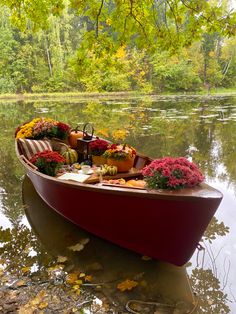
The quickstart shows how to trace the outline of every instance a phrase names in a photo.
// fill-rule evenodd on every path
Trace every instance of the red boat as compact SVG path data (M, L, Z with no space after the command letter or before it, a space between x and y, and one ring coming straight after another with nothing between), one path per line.
M123 247L153 258L180 266L186 263L192 256L203 234L221 202L222 196L221 192L206 184L201 184L197 187L179 190L150 190L132 187L111 185L101 183L92 175L83 183L59 179L41 173L20 154L18 145L16 143L16 151L18 156L37 192L44 202L61 215L83 229ZM130 178L141 178L140 170L146 163L150 162L150 158L137 155L135 160L134 167L131 172L120 174L115 177Z

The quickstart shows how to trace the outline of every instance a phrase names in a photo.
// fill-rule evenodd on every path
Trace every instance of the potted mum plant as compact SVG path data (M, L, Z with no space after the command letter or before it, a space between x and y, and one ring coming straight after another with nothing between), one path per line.
M58 138L63 140L68 138L71 129L69 125L59 121L49 118L36 118L32 120L25 123L19 127L17 129L15 135L16 139L20 138L35 139L41 139L45 137L50 138L54 138L52 137Z
M165 189L174 190L186 188L191 188L200 184L204 179L204 177L195 163L189 161L183 157L174 158L170 157L165 157L163 158L154 160L141 171L143 175L146 182L146 186L151 189Z
M92 156L92 160L93 164L100 165L104 164L106 163L106 159L103 155L104 153L107 149L109 144L107 141L97 138L96 139L96 140L89 143L89 149L90 153Z
M65 158L55 151L45 150L45 151L35 154L30 160L30 162L36 166L40 172L41 172L50 176L56 176L57 173L62 166L66 161Z
M107 158L107 164L109 165L116 166L119 173L120 172L126 172L130 170L133 167L134 161L136 154L136 150L132 147L126 144L111 144L108 148L103 155L103 156Z

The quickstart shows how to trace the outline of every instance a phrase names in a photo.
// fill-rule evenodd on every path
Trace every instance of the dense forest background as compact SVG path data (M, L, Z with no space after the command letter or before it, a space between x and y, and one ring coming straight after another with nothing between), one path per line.
M66 4L59 16L51 14L47 20L47 28L35 30L29 19L23 32L11 22L11 11L5 6L1 6L0 17L0 93L35 93L48 92L119 91L168 92L186 92L199 91L216 87L231 88L236 88L236 36L228 38L222 36L217 30L210 33L204 33L190 45L174 50L164 49L158 45L152 49L143 48L136 45L135 41L112 46L108 42L104 45L103 38L91 45L84 46L84 36L91 26L89 19L84 16L79 15ZM104 28L111 23L109 17L103 25Z

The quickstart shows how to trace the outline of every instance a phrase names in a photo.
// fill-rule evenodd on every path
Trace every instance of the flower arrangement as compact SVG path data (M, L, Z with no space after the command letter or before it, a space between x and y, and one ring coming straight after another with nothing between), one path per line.
M99 156L103 155L103 153L107 150L108 146L109 145L107 141L97 138L96 139L96 140L89 143L89 147L91 154L95 156Z
M106 158L117 160L125 160L132 159L134 158L136 154L136 150L132 147L126 144L111 144L108 148L103 155Z
M39 171L43 173L51 176L55 176L56 175L58 171L65 162L65 158L58 153L53 151L47 150L35 154L29 161L37 167L38 167Z
M16 139L21 138L36 139L40 139L46 137L53 138L51 137L56 137L62 139L66 139L69 135L71 130L70 126L64 123L48 118L36 118L26 123L25 123L16 129L15 135Z
M170 157L166 157L154 160L141 171L143 175L148 187L152 189L177 189L193 187L201 183L204 179L204 177L201 173L197 165L183 157L174 158Z

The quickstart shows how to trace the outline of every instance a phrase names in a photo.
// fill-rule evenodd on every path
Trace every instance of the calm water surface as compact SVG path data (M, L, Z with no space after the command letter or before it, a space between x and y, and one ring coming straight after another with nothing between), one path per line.
M235 237L236 223L235 197L236 187L236 98L231 97L209 98L178 97L174 98L161 98L150 97L133 99L93 100L57 102L5 102L0 103L0 218L0 244L1 264L8 272L18 276L22 276L22 269L29 268L31 275L43 280L48 276L49 266L58 264L58 256L66 257L64 272L79 270L93 276L93 282L101 284L98 292L91 283L86 288L92 289L92 295L104 295L112 307L123 309L129 299L158 302L177 305L179 313L188 313L197 305L196 313L236 313L236 241ZM97 134L113 141L126 141L145 154L158 158L166 155L179 156L186 156L193 159L200 167L204 174L207 182L218 189L224 194L224 198L201 242L202 249L196 251L186 268L179 268L155 261L143 261L140 256L117 247L87 234L62 219L53 213L38 199L32 186L24 177L24 171L14 155L14 129L23 122L38 116L45 116L64 121L74 126L89 122L93 123ZM127 278L136 280L141 284L128 293L117 290L117 283ZM70 246L80 241L81 237L90 239L89 245L82 252L67 250ZM154 313L155 304L149 304L142 308L143 304L136 302L136 313ZM173 313L173 307L164 307L157 313Z

